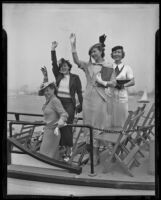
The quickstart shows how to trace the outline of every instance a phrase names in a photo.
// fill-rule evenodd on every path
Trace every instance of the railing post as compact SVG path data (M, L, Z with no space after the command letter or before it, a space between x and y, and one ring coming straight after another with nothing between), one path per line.
M16 121L19 121L19 115L20 114L16 113L15 114Z
M91 164L90 162L91 169L91 173L87 175L92 176L96 176L96 173L94 171L93 155L93 128L91 127L89 127L90 131L90 160Z
M7 165L10 165L11 163L11 145L9 141L7 139ZM9 125L9 132L11 138L12 136L12 122L10 122Z
M7 165L10 165L11 163L11 145L9 141L7 139Z

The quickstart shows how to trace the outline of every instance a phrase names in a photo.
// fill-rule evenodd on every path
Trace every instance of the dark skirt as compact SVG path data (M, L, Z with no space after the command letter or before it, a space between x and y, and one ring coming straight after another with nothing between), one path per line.
M73 145L73 138L72 127L65 126L65 127L60 128L61 137L60 142L60 146L68 146L72 147ZM68 124L72 124L74 119L75 111L75 106L73 104L72 99L68 98L62 98L58 97L60 100L65 110L68 114L68 118L67 122Z

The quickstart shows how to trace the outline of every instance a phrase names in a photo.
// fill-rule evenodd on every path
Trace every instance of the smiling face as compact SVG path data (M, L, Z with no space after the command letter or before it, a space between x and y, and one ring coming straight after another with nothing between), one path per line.
M94 48L91 50L91 54L90 54L92 58L96 61L99 61L102 57L102 50L101 52L98 48Z
M53 97L55 90L56 89L49 87L51 86L49 86L45 88L44 91L44 96L48 99L50 99L52 95Z
M65 74L63 75L68 74L69 74L70 70L70 68L66 62L65 62L61 65L60 69L60 73Z
M123 55L123 50L122 49L118 49L112 52L112 58L116 61L118 62L121 61L124 56Z

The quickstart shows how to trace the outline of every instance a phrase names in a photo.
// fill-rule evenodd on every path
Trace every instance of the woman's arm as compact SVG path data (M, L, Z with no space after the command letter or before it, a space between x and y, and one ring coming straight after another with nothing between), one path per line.
M101 73L98 73L96 76L96 82L100 84L101 86L106 87L115 87L116 85L116 80L104 81L103 81L101 77Z
M41 68L41 69L43 76L43 83L48 82L48 75L46 67L45 66Z
M133 77L128 83L124 84L124 87L128 87L136 85L135 84L135 79Z
M70 36L70 41L71 45L72 55L74 63L78 65L78 67L83 69L83 71L86 66L86 63L82 61L79 60L78 55L76 49L76 37L74 33L73 32Z
M58 125L59 127L64 126L66 121L67 121L68 117L68 114L64 109L59 99L58 98L54 98L52 101L53 110L57 112L59 116Z
M82 94L82 87L81 82L79 76L77 76L76 82L77 86L76 87L76 91L78 96L79 104L76 108L76 112L80 113L82 110L83 97Z
M55 77L56 79L58 77L59 73L59 69L57 63L56 51L55 50L58 44L55 40L53 43L52 41L51 54L52 66L52 70Z
M127 79L131 79L130 80L128 83L124 84L124 87L130 87L135 85L135 80L133 72L131 67L129 66L127 66L127 74L126 72Z

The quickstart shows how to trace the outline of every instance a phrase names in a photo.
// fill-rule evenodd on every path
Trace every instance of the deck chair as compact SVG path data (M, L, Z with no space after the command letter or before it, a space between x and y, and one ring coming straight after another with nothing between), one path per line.
M19 133L16 133L12 136L18 140L23 146L27 147L30 140L31 140L35 127L34 125L22 125ZM11 147L11 151L17 153L19 153L22 152L18 149L12 146Z
M128 137L130 133L131 128L133 128L136 123L141 116L142 116L144 112L142 109L138 109L135 111L130 111L123 127L124 128L116 128L114 127L110 128L108 133L104 132L97 136L96 138L100 144L107 145L107 147L110 142L113 146L110 156L108 158L108 154L107 152L107 157L104 162L103 165L103 173L107 173L110 169L112 165L114 160L118 162L119 164L125 171L129 176L133 176L133 175L130 170L131 168L135 163L136 167L138 163L139 163L136 157L136 154L141 152L139 147L137 144L133 144L131 150L127 145L127 143L124 143ZM111 129L111 133L110 131ZM117 134L116 132L117 130Z
M126 139L127 140L124 140L123 144L126 145L127 145L128 142L132 143L130 144L133 145L135 144L138 133L138 131L133 131L133 133L132 131L130 135L129 133ZM139 124L142 119L142 116L144 115L140 115L140 117L138 116L134 123L132 123L130 127L128 128L132 130L133 130L137 128ZM133 115L139 115L137 114L144 112L145 114L145 110L146 104L142 104L144 105L141 107L139 106L135 112L134 111ZM144 156L140 151L140 153L144 158ZM128 111L131 112L133 111Z
M40 147L42 141L42 137L43 133L42 131L35 131L35 130L37 126L35 125L22 125L22 126L19 133L16 133L12 136L17 140L25 147L33 151L38 151ZM17 150L15 151L12 152L18 153L21 151L19 150ZM13 151L13 148L12 149Z
M142 143L148 145L149 145L150 141L155 138L155 125L154 127L155 123L155 104L153 103L146 115L144 115L143 114L141 123L139 123L138 127L141 128L145 127L143 128L149 127L149 129L148 130L144 129L144 131L138 131L137 137L136 137L134 142L136 142L140 145Z
M68 163L74 163L78 165L79 166L83 165L83 164L87 163L87 162L89 159L90 158L84 159L84 157L88 152L88 150L86 142L81 140L81 137L84 133L84 131L82 127L81 128L75 127L74 127L73 132L73 136L74 142L72 150L71 158L69 159ZM82 119L76 119L74 120L75 124L80 123L78 122Z

